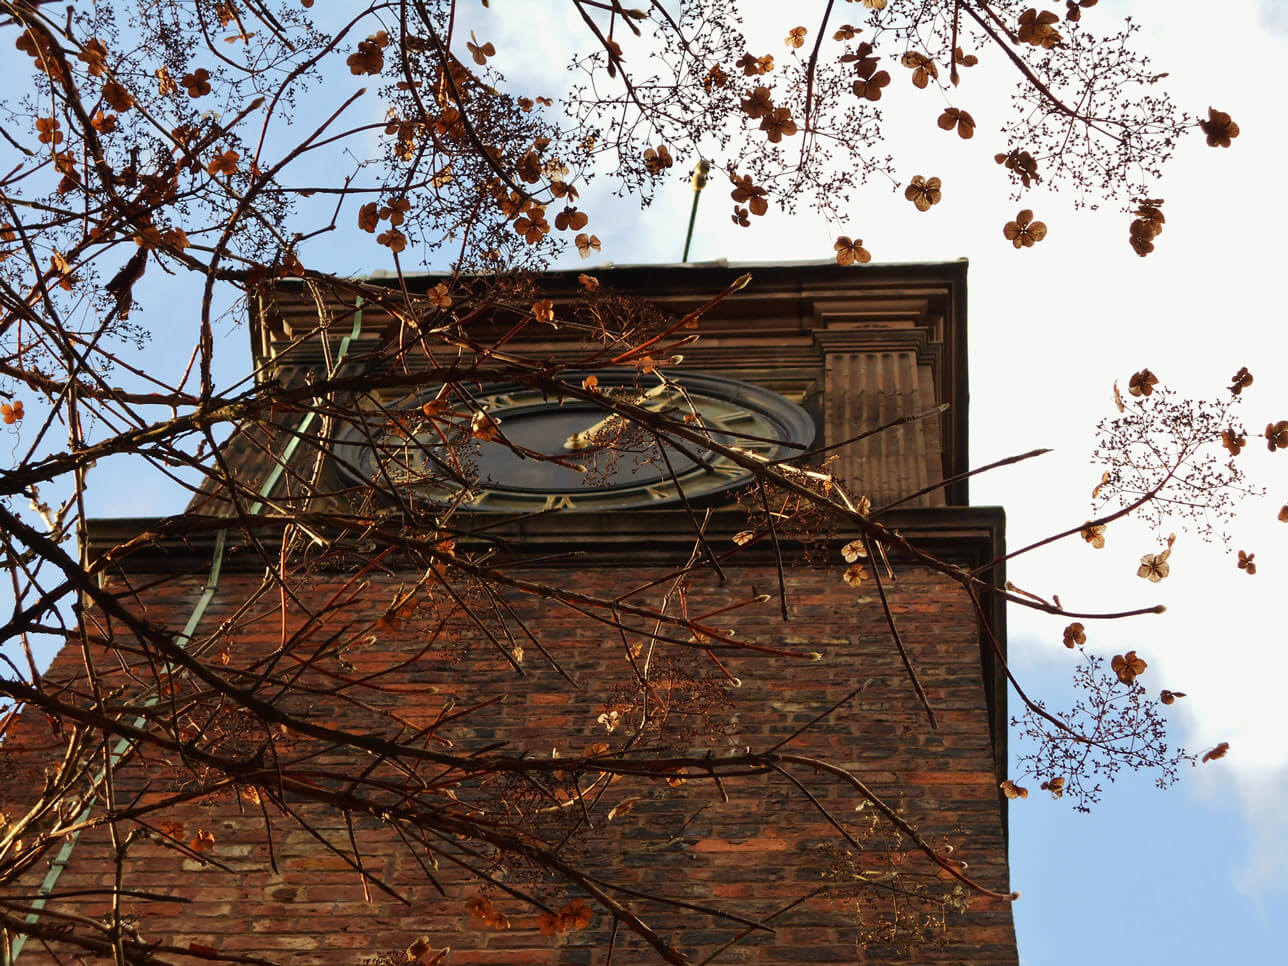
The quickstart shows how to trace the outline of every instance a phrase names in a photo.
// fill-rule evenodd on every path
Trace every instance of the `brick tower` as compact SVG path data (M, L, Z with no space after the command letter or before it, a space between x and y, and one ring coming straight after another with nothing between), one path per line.
M436 541L398 529L398 500L362 492L364 480L396 489L424 468L360 427L303 404L235 434L222 449L246 492L206 491L192 503L200 524L106 519L93 524L91 555L113 553L102 585L219 671L216 685L115 652L111 680L138 691L140 708L189 701L172 751L122 756L114 788L116 803L153 803L125 852L120 914L165 963L234 956L289 963L406 962L409 944L428 936L417 958L456 966L667 961L671 945L695 963L1016 962L1009 904L969 890L919 848L966 863L972 881L1006 894L1005 705L1003 610L986 598L976 602L944 573L892 545L875 581L844 580L840 549L856 535L843 528L743 542L760 500L734 466L594 466L582 491L481 450L477 472L490 483L466 495L405 487L403 500L458 504ZM881 512L880 523L940 562L982 568L1004 555L1002 511L967 505L967 469L965 263L841 269L834 265L752 266L753 283L711 308L677 370L702 413L765 460L827 446L828 471ZM251 333L258 378L301 387L329 373L365 379L364 359L388 358L399 328L387 308L284 283L254 305ZM117 862L106 825L91 825L23 878L33 932L15 957L21 963L111 959L111 940L83 923L110 917ZM601 286L646 298L678 317L726 288L745 269L709 265L599 270ZM473 386L502 411L501 427L560 437L578 417L507 386ZM654 616L719 614L720 632L761 649L705 651L699 638L668 642ZM504 350L558 366L570 357L568 332L541 326ZM464 770L443 781L446 755L510 756L515 769L474 785ZM372 547L363 566L333 551L330 533L309 530L313 512L350 517L349 548ZM629 754L678 764L668 772L596 771L585 759ZM36 780L45 723L24 720L11 739ZM218 783L201 766L202 753L246 756L243 776ZM577 274L550 273L538 292L558 309L577 295ZM79 696L81 653L69 647L46 675ZM360 406L390 406L408 391L407 367L390 366L387 386ZM783 756L776 767L723 765L767 750ZM389 741L421 749L411 766L383 755ZM506 323L482 317L480 343L494 346ZM550 855L576 870L576 885L552 876ZM486 591L472 577L484 565L505 577ZM223 686L246 700L240 710L207 695ZM408 780L421 783L432 809L404 797ZM350 779L386 776L384 797ZM413 296L433 290L438 278L409 278ZM143 532L154 536L128 556L115 550ZM297 522L286 530L267 521L288 506ZM915 416L887 430L837 446L878 426ZM271 778L275 760L289 763L289 780ZM301 487L305 477L327 481L324 494ZM69 930L101 941L68 945ZM608 621L594 600L619 604Z

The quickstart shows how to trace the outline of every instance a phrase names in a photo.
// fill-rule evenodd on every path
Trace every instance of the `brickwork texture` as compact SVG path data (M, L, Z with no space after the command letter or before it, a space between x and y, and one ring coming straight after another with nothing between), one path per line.
M778 618L777 601L740 608L718 618L740 639L822 657L814 661L751 652L720 653L724 671L699 648L648 644L647 625L623 633L557 602L519 593L491 599L459 586L477 621L435 582L395 619L379 620L419 575L390 570L355 581L347 574L323 574L300 584L284 619L277 595L256 600L259 574L226 572L193 643L226 621L235 624L226 667L259 673L258 696L274 700L282 681L298 674L290 712L344 730L393 735L395 716L406 732L433 727L431 746L463 751L490 748L532 757L610 754L628 746L719 757L768 749L792 735L861 683L863 693L782 749L848 767L935 846L950 844L976 880L1003 893L1010 888L975 610L950 580L927 570L900 566L888 594L907 649L939 721L932 730L890 636L875 589L843 583L840 566L787 569L790 621ZM843 780L797 766L785 774L731 776L718 785L697 774L601 781L580 801L555 779L543 788L461 785L461 808L489 809L550 839L694 962L781 964L911 962L1005 964L1017 959L1010 909L998 900L953 898L954 883L917 855ZM495 856L443 833L428 846L403 840L376 816L357 815L350 830L336 812L283 797L290 813L226 791L168 807L148 824L213 835L213 845L199 855L174 849L158 834L143 836L128 852L124 884L155 896L124 901L143 939L291 963L348 963L402 951L419 936L452 949L452 966L604 963L611 922L597 905L588 928L543 936L535 910L506 893L508 887L530 891L556 909L581 893L556 886L516 856ZM78 840L49 908L91 918L106 914L106 900L76 894L111 887L114 871L105 830L95 829ZM778 588L770 561L732 569L723 588L710 574L695 575L684 594L689 614L702 614ZM525 575L610 598L644 582L643 568L621 562L535 567ZM141 594L151 621L178 631L200 595L205 577L171 578ZM284 742L283 755L315 754L309 765L321 785L381 764L363 752ZM117 795L132 801L174 790L174 765L144 755L120 770ZM72 950L31 940L21 963L77 962ZM640 938L623 930L616 936L615 963L652 962ZM465 907L479 893L509 918L510 929L492 929ZM78 678L80 656L69 648L49 671L49 680ZM653 690L642 699L628 651L649 664ZM632 739L643 699L653 708L655 727ZM460 864L482 867L498 884L480 889ZM725 911L769 927L755 928L681 904ZM34 762L40 723L26 723ZM631 599L657 603L668 584ZM901 892L919 888L934 901L912 902ZM134 667L139 682L154 680L150 668ZM300 605L321 615L307 624Z

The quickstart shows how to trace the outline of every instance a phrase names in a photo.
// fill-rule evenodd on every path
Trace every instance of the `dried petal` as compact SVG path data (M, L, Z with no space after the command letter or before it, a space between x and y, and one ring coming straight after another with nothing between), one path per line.
M1064 792L1066 780L1064 777L1055 777L1047 781L1041 783L1041 789L1049 791L1053 799L1058 799L1062 797Z
M848 563L853 563L860 559L866 559L868 555L864 539L860 538L851 541L844 545L841 550L843 559Z
M847 236L839 236L834 245L837 263L845 267L856 264L865 264L871 261L871 255L863 246L862 239L854 240Z
M1129 685L1133 683L1138 675L1144 672L1148 666L1144 660L1138 657L1136 650L1132 650L1123 655L1115 655L1111 662L1111 667L1121 682Z
M1029 791L1025 788L1016 784L1012 780L1008 779L1001 782L999 787L1007 799L1026 799Z
M1230 114L1209 107L1209 119L1198 122L1206 137L1206 141L1209 146L1230 148L1232 139L1239 135L1239 125L1232 120Z
M1201 760L1205 763L1211 761L1223 758L1228 753L1229 747L1229 742L1222 741L1203 755Z

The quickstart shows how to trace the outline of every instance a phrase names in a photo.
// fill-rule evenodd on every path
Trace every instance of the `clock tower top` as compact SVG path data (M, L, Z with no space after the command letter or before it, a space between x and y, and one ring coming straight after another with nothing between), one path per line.
M935 485L967 471L966 262L951 263L842 268L833 263L604 267L589 270L604 291L644 297L665 316L680 317L707 302L746 273L751 282L704 311L694 340L682 348L683 361L665 372L695 387L686 404L691 419L711 419L716 430L742 430L744 438L763 437L777 459L808 445L831 457L830 473L878 505L916 493L909 505L966 505L966 481ZM445 275L368 278L322 290L291 278L259 293L252 303L251 344L260 378L315 379L343 356L353 372L409 336L408 322L423 317ZM677 501L677 493L640 473L591 472L599 487L571 480L566 466L520 460L508 446L481 446L483 486L467 498L477 509L586 509L598 506L665 506ZM599 422L592 409L530 389L518 395L494 379L477 385L496 417L553 453L585 422L589 428ZM489 347L506 334L535 298L548 298L558 318L583 295L577 271L541 275L539 289L472 313L467 325L470 343ZM396 452L372 427L343 429L339 476L354 482L355 467L372 480L382 444L395 476L424 470ZM545 359L554 372L583 360L585 342L566 328L530 324L507 346L527 359ZM432 395L433 387L411 387L403 379L382 394L381 405L405 404ZM737 484L738 473L709 468L693 485L706 496ZM268 469L261 442L246 441L234 462L249 472ZM753 406L736 403L737 394L756 398ZM678 457L691 468L691 454Z

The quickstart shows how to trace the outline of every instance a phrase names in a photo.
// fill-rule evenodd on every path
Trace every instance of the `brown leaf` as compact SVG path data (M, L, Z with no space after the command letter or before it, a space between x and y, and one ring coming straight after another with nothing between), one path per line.
M467 898L464 904L473 919L480 920L484 927L499 931L508 930L511 924L509 918L496 910L490 900L485 897L476 894Z
M1063 642L1066 647L1071 649L1076 646L1085 644L1087 639L1084 625L1079 622L1072 622L1064 629Z
M743 70L744 75L748 77L763 75L773 70L773 55L766 55L759 58L748 52L736 61L735 65Z
M1028 188L1034 183L1040 183L1041 179L1036 161L1028 151L1015 149L1005 154L999 153L994 156L995 162L1003 165L1019 179L1024 188Z
M1034 213L1029 208L1019 211L1015 220L1007 223L1003 230L1004 237L1011 241L1016 249L1031 247L1045 238L1047 231L1047 227L1044 222L1034 220Z
M1006 798L1013 800L1018 798L1025 799L1028 797L1028 790L1022 786L1016 785L1012 780L1008 779L1003 781L1000 785L1001 790Z
M489 41L481 45L477 43L477 39L472 29L470 35L471 40L465 44L472 56L474 63L480 66L485 65L488 57L494 56L496 52L494 45Z
M487 441L495 441L500 439L499 421L484 411L475 411L471 419L471 433L475 438Z
M796 135L798 129L789 109L785 108L776 108L761 119L760 129L766 132L768 140L772 143L779 143L786 136Z
M861 78L853 83L852 89L856 96L873 102L881 100L882 95L882 89L890 84L891 78L887 71L882 70L866 78Z
M1282 420L1272 424L1267 424L1263 434L1268 442L1268 448L1272 453L1278 449L1288 449L1288 420Z
M103 87L102 94L104 101L114 110L119 113L124 113L130 110L134 105L134 98L127 90L115 81L109 81Z
M834 244L838 264L845 266L870 263L871 259L870 253L862 247L863 243L862 239L854 240L847 236L839 236Z
M1149 554L1142 556L1140 566L1136 575L1155 584L1170 575L1170 565L1167 561L1168 555L1167 551L1156 554Z
M1020 15L1016 37L1020 42L1050 50L1062 43L1062 37L1053 25L1059 22L1059 15L1050 11L1039 11L1031 7Z
M84 47L77 54L78 59L87 64L88 73L92 76L102 76L105 72L106 60L108 53L106 46L100 39L94 38L85 43Z
M408 241L407 237L402 232L395 228L391 228L378 235L376 240L380 244L390 248L393 252L398 253L403 251L407 247Z
M933 205L938 204L942 196L942 183L940 178L934 177L927 179L920 175L912 177L910 183L905 190L905 198L913 202L917 210L924 212L929 210Z
M908 51L901 58L902 65L913 70L912 81L917 88L924 89L928 86L930 80L938 77L938 71L937 66L933 60L925 55L915 51Z
M163 821L158 824L158 830L160 834L169 839L177 841L181 840L184 834L184 827L182 823Z
M640 799L637 797L631 797L620 802L609 811L608 816L608 820L610 821L619 816L627 814L632 810L634 805Z
M1134 213L1137 217L1130 225L1130 245L1142 258L1154 250L1153 240L1161 234L1166 220L1161 210L1163 199L1150 199L1137 199L1137 207Z
M1158 384L1158 378L1147 368L1134 373L1129 379L1129 392L1133 397L1150 396L1154 390L1154 386Z
M1144 660L1138 657L1135 650L1130 650L1124 655L1115 655L1111 662L1111 668L1122 683L1131 685L1137 677L1147 669L1148 665Z
M422 936L413 942L405 951L406 958L410 961L418 961L428 953L431 948L430 941L428 936Z
M1094 525L1087 522L1081 529L1080 533L1083 539L1097 549L1105 547L1105 538L1104 533L1106 529L1106 525Z
M578 231L586 226L588 222L588 216L574 207L566 207L556 216L555 225L557 229Z
M1232 384L1229 388L1233 395L1240 395L1243 389L1253 384L1254 378L1245 365L1239 369L1232 378Z
M1230 747L1229 742L1222 741L1203 755L1201 760L1205 763L1211 761L1220 759L1226 756Z
M570 929L582 929L589 925L593 917L593 912L584 900L578 898L572 900L561 912L571 924Z
M645 168L650 175L656 176L660 175L667 169L672 167L674 162L668 148L664 145L659 145L655 148L647 148L644 153Z
M542 299L533 303L530 310L533 316L537 321L547 323L553 325L555 321L555 312L553 300L548 299Z
M728 83L728 74L719 64L715 64L708 71L703 81L704 88L709 94L713 89L724 88Z
M1212 147L1230 147L1232 139L1237 137L1240 133L1238 124L1234 122L1229 114L1210 107L1208 120L1198 122L1200 127L1206 136L1206 143Z
M440 310L450 308L453 303L447 284L443 282L439 282L431 289L426 294L427 300L436 308Z
M222 152L216 152L212 159L206 166L207 172L213 176L223 175L230 176L237 172L237 163L240 156L238 152L230 149Z
M211 93L211 86L209 82L210 72L203 67L184 75L179 82L186 90L189 97L195 99ZM159 83L163 89L161 93L167 93L164 89L169 78L167 74L164 78L158 74Z
M971 139L975 132L975 123L972 115L961 109L949 107L939 117L937 122L939 127L947 132L956 128L958 135L961 139Z
M347 58L346 63L353 75L375 75L380 73L384 66L384 59L382 49L383 45L378 42L377 35L373 35L358 43L357 50Z
M865 543L862 538L858 538L847 543L841 549L843 559L848 563L854 563L860 559L866 559L868 555Z
M750 175L739 176L735 173L730 174L731 180L735 187L730 196L734 202L747 205L751 215L762 216L768 211L767 189L754 184Z
M380 209L379 217L388 219L392 225L396 227L401 226L410 207L410 200L405 197L390 200L389 205Z

